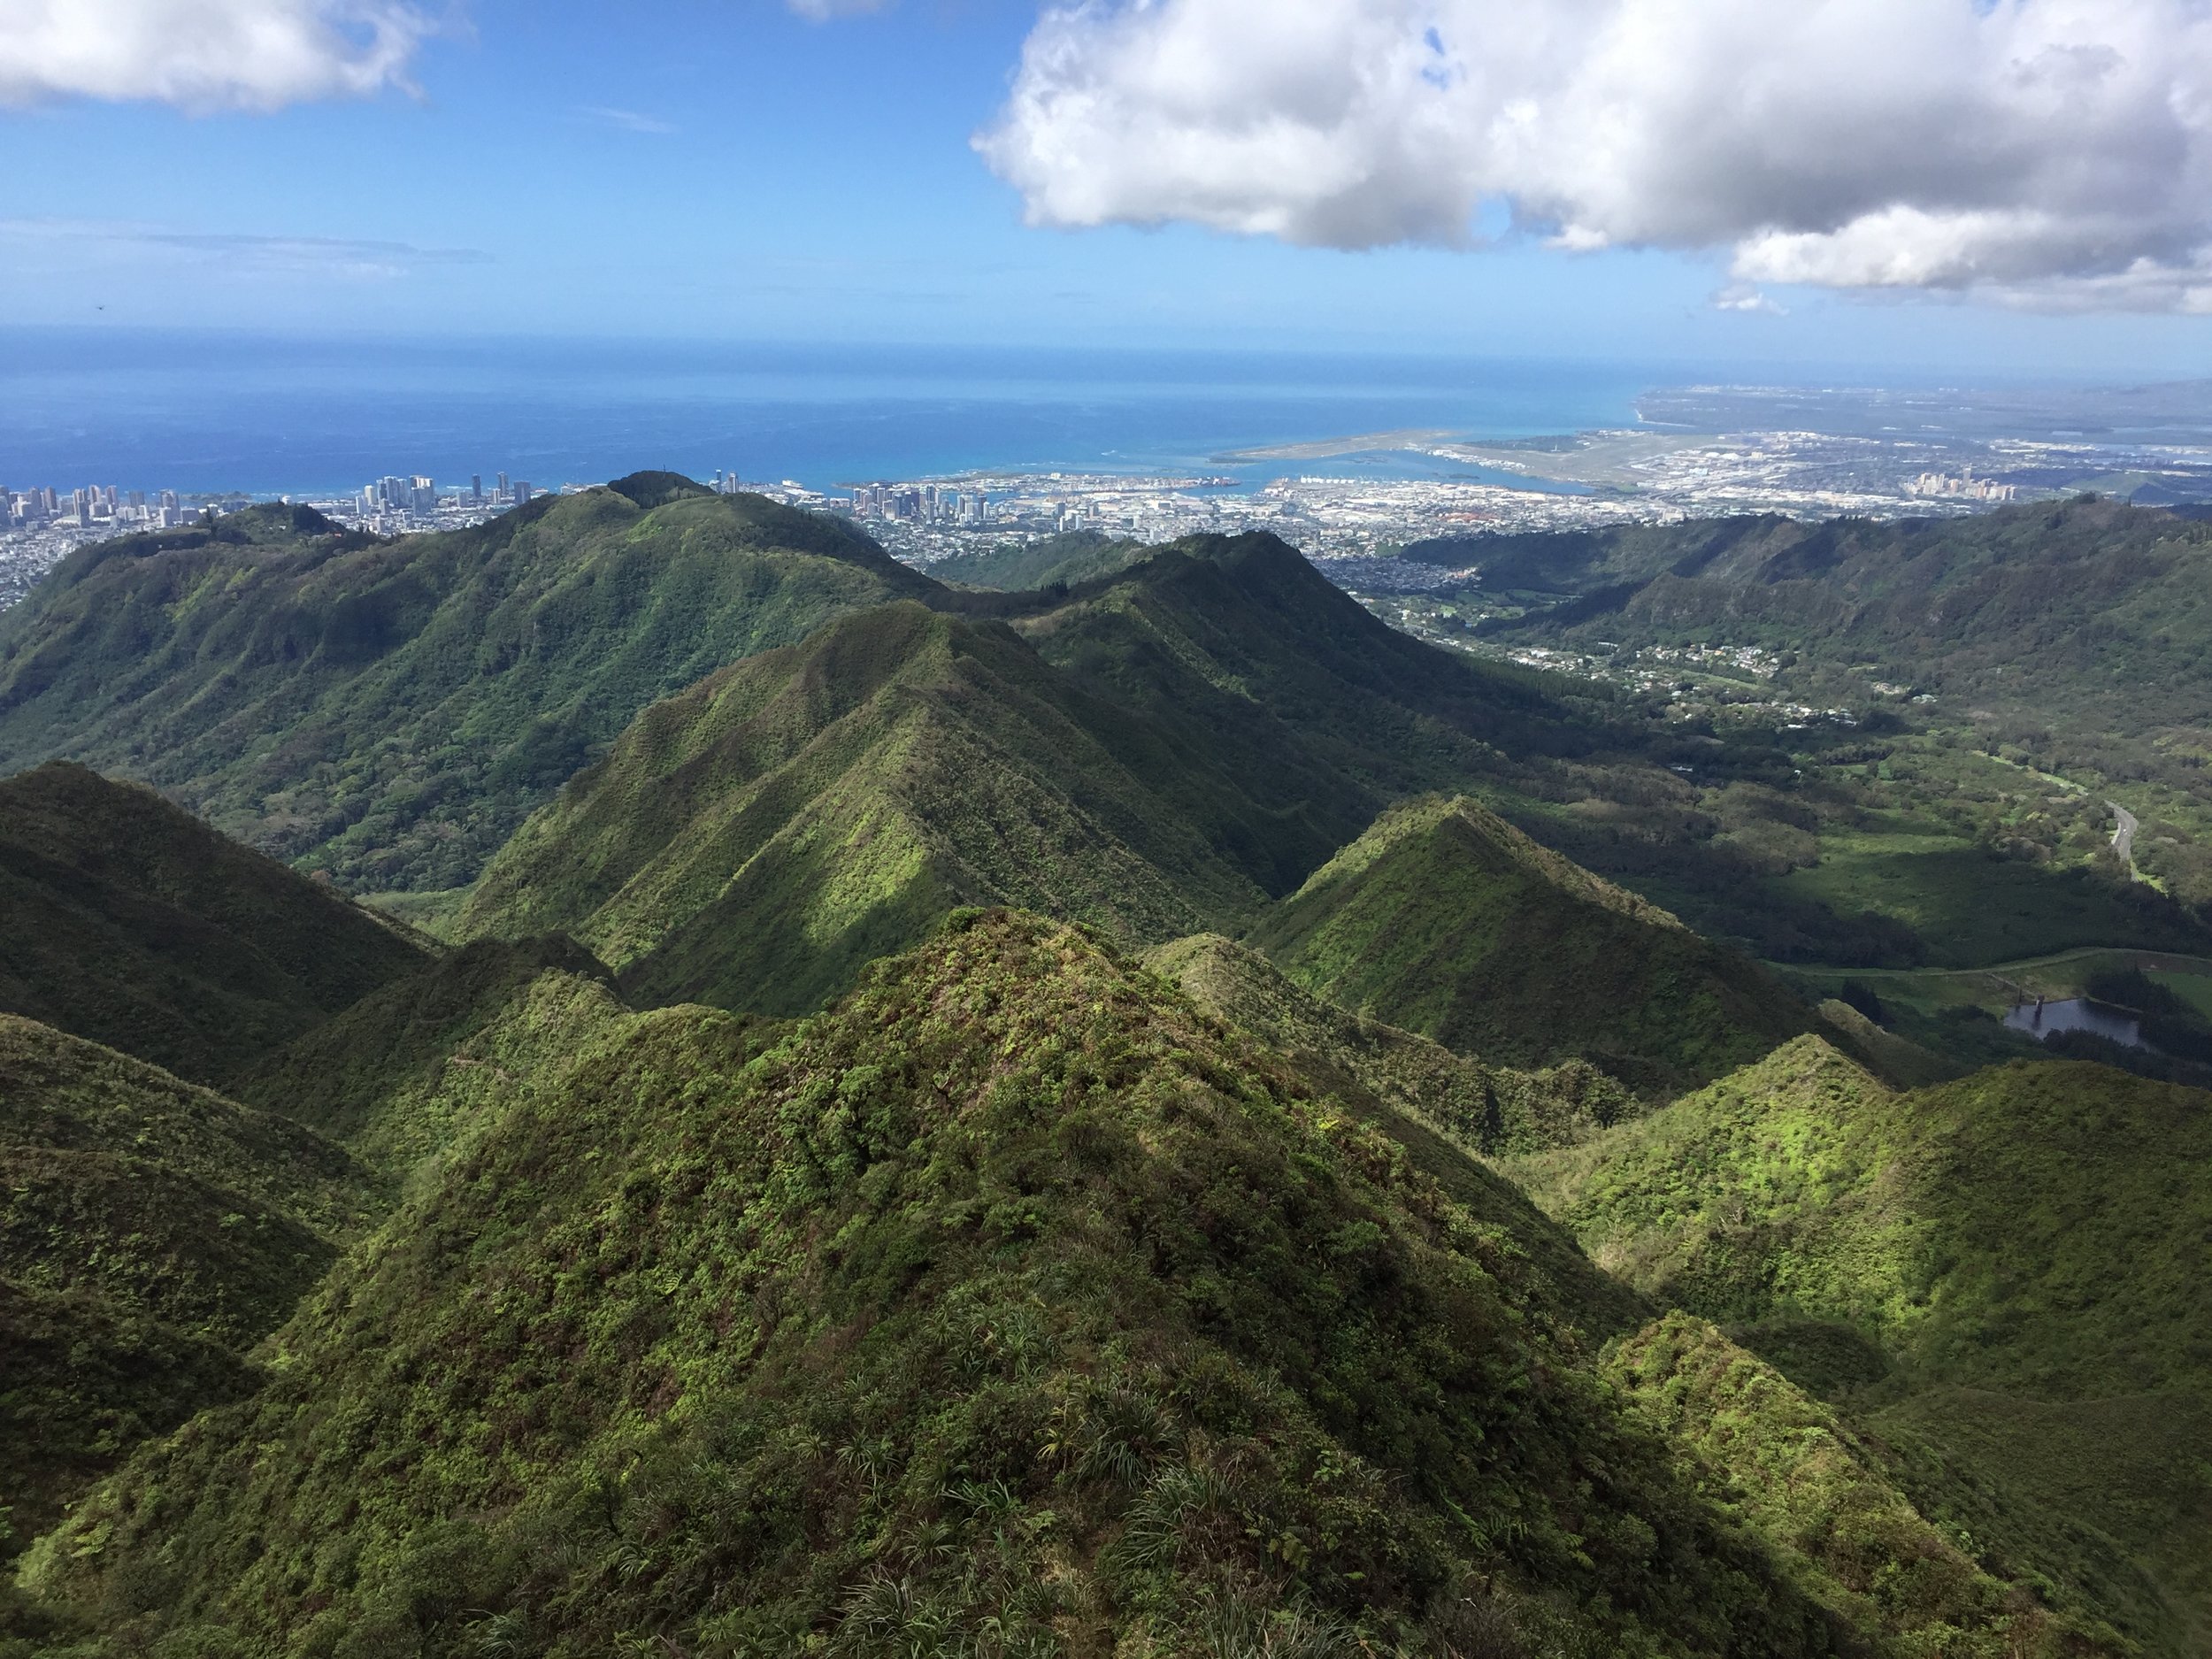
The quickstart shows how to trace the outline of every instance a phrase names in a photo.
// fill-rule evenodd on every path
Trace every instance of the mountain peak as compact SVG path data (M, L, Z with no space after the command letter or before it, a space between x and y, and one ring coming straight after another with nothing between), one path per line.
M628 499L641 509L650 510L671 501L693 496L710 496L717 493L685 475L670 471L641 471L609 482L604 488Z
M1671 912L1586 870L1547 848L1470 796L1418 798L1388 809L1365 833L1308 879L1307 892L1358 874L1384 858L1430 838L1440 839L1459 854L1502 871L1516 867L1577 898L1642 924L1680 930L1684 926Z
M1571 864L1467 798L1430 798L1394 807L1263 921L1252 939L1305 988L1494 1064L1534 1068L1580 1057L1649 1097L1660 1099L1750 1062L1810 1026L1811 1013L1750 960L1694 934L1667 912Z

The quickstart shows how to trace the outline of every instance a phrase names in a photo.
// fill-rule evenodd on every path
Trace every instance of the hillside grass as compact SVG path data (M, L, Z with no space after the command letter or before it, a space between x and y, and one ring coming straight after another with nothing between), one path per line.
M339 1148L285 1118L250 1110L142 1063L32 1022L0 1014L0 1514L18 1548L58 1518L63 1502L149 1436L173 1428L202 1407L239 1397L255 1382L248 1354L329 1271L342 1247L384 1211L389 1194Z
M332 535L316 526L247 543L134 538L77 551L0 620L0 768L62 755L160 786L239 840L362 889L437 890L465 885L526 815L616 735L639 709L740 657L803 638L830 618L896 596L939 590L849 526L751 496L718 496L672 474L643 474L604 488L545 499L472 528L384 541Z
M230 841L148 788L108 780L79 765L54 762L0 782L0 1008L123 1050L203 1082L219 1083L239 1068L386 983L430 962L426 942L282 865Z
M1262 895L1161 795L1177 757L1159 745L1140 772L1118 761L1102 735L1127 717L1081 694L1000 624L977 624L902 603L844 619L801 646L742 662L643 715L612 753L525 828L488 871L458 924L473 933L569 930L619 971L626 994L651 1002L692 998L774 1015L805 1013L846 987L864 962L915 943L961 903L1015 902L1102 926L1128 944L1168 937L1256 910Z
M1307 1064L1325 1068L1338 1079L1340 1092L1367 1091L1479 1155L1510 1153L1573 1142L1644 1109L1644 1103L1615 1079L1586 1061L1575 1060L1537 1072L1486 1065L1423 1037L1339 1007L1302 989L1257 951L1217 935L1195 935L1149 949L1141 959L1227 1023Z
M505 1110L544 1066L626 1011L614 995L609 972L572 941L557 936L518 941L480 941L458 949L431 968L375 994L257 1064L236 1080L234 1091L241 1101L291 1117L342 1145L392 1183L412 1178L467 1133Z
M1068 586L1112 574L1148 556L1151 550L1139 541L1079 531L1021 541L1007 541L988 547L956 553L929 564L926 572L939 581L996 590L1024 590Z
M1649 902L1577 868L1470 800L1415 802L1394 810L1263 919L1249 937L1295 981L1314 994L1487 1061L1533 1069L1582 1059L1650 1097L1746 1064L1814 1023L1811 1011L1749 961L1699 938Z
M1609 1352L1605 1371L1626 1390L1634 1409L1667 1436L1688 1472L1768 1540L1805 1593L1838 1612L1878 1651L1955 1655L2122 1650L2126 1640L2079 1603L2056 1618L2022 1586L1992 1572L1940 1525L1916 1509L1887 1468L1885 1454L1831 1409L1705 1322L1678 1312L1655 1322Z
M2014 1063L1901 1094L1809 1037L1707 1089L1574 1147L1509 1159L1505 1168L1606 1267L1657 1301L1714 1321L1808 1389L1838 1402L1885 1452L1888 1468L1925 1516L1954 1529L1993 1572L2043 1586L2047 1600L2097 1613L2159 1655L2192 1654L2212 1617L2199 1544L2212 1525L2212 1095L2082 1063Z
M2124 902L2124 895L2085 870L2068 872L1999 856L1960 836L1900 815L1858 831L1830 831L1821 834L1817 863L1772 879L1777 890L1792 898L1809 898L1839 910L1876 910L1907 923L1927 943L1932 964L1951 968L1981 967L2085 947L2186 950L2197 939L2192 931Z
M603 1652L625 1643L689 1652L1326 1652L1437 1645L1466 1653L1827 1654L1851 1609L1820 1604L1583 1367L1575 1308L1504 1226L1479 1222L1333 1100L1068 926L984 914L872 974L847 1002L771 1041L699 1009L641 1015L574 1055L565 1083L474 1140L287 1328L268 1387L144 1454L34 1552L26 1582L59 1612L104 1620L117 1639L226 1653Z

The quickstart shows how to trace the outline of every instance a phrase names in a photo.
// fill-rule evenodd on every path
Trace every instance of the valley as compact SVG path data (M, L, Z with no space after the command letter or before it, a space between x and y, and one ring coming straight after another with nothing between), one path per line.
M1739 519L1468 538L1397 553L1466 585L1348 594L1272 534L1056 538L910 569L850 522L650 472L453 531L381 539L288 507L77 549L0 623L0 1659L538 1655L1317 1655L2193 1659L2212 1634L2212 860L2200 522L2100 501L1894 524ZM2116 1010L2139 1041L2008 1029L2037 999Z

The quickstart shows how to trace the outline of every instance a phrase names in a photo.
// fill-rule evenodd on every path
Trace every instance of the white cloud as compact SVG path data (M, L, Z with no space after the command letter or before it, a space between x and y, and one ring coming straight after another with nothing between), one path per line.
M618 108L599 106L580 106L577 111L580 116L595 123L637 134L651 135L671 135L679 129L668 121L644 114Z
M198 113L227 110L268 111L301 101L371 95L389 87L407 88L407 65L434 25L423 12L400 0L0 0L0 105L21 106L67 97L167 103Z
M1716 309L1738 312L1775 315L1786 315L1786 309L1757 288L1747 283L1732 283L1715 294L1711 303Z
M403 277L425 267L489 263L490 255L471 249L427 249L400 242L357 239L180 231L125 221L43 218L0 219L0 244L9 245L18 264L42 251L54 258L104 263L157 261L170 267L181 261L227 269L243 274L384 280Z
M1033 223L1065 226L1183 221L1303 243L1359 248L1407 241L1464 246L1484 203L1506 203L1518 228L1567 251L1633 246L1725 250L1736 282L1969 290L2024 304L2196 310L2212 292L2212 5L2203 0L1084 0L1047 12L1029 37L1007 106L976 147L1023 195Z

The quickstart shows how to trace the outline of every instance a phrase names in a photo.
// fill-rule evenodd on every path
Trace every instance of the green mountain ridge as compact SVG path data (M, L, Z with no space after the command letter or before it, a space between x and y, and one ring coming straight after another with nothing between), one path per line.
M1394 801L1423 791L1540 786L1556 760L1640 751L1647 739L1599 689L1429 647L1378 621L1276 536L1195 537L1170 546L1112 580L1072 592L1065 602L1032 598L1030 613L1011 618L1045 658L1100 696L1134 710L1216 775L1206 794L1182 802L1186 813L1254 871L1271 896L1289 893ZM1250 802L1260 809L1211 827L1216 802Z
M843 619L801 646L743 661L645 713L611 753L521 831L489 869L457 923L468 932L568 932L608 959L629 994L661 1002L689 997L775 1014L805 1011L848 984L862 963L924 938L945 912L967 902L1025 902L1100 925L1125 941L1172 936L1221 914L1254 910L1263 895L1110 752L1098 733L1112 728L1126 742L1126 716L1076 691L1002 625L972 623L904 604ZM1151 755L1153 776L1176 764L1164 742Z
M1896 1094L1817 1038L1808 1036L1705 1090L1572 1147L1507 1159L1504 1167L1607 1268L1651 1296L1724 1325L1787 1373L1844 1402L1870 1432L1902 1448L1900 1477L1932 1512L1962 1524L2166 1653L2198 1652L2212 1622L2212 1095L2079 1063L2017 1063L1909 1094ZM2163 1448L2165 1495L2141 1479L2144 1445Z
M1424 1037L1340 1008L1302 989L1259 952L1218 935L1195 935L1148 949L1141 959L1217 1017L1308 1064L1337 1070L1348 1086L1369 1092L1481 1154L1502 1154L1574 1142L1621 1118L1641 1113L1644 1104L1613 1079L1586 1061L1574 1060L1539 1072L1483 1064Z
M1021 591L1072 585L1113 573L1148 556L1150 550L1141 542L1079 530L1023 542L1009 541L979 550L954 554L928 564L927 572L934 580L999 591Z
M1588 1650L1701 1655L1909 1651L1700 1492L1676 1455L1586 1368L1573 1298L1534 1267L1510 1228L1481 1224L1298 1075L1063 925L983 913L876 970L848 1002L779 1036L696 1008L632 1016L566 1056L563 1085L480 1135L300 1310L265 1390L142 1455L31 1554L25 1582L59 1617L101 1618L122 1639L221 1652L601 1652L620 1637L691 1652L944 1650L972 1631L1000 1652L1353 1650L1416 1643L1474 1654L1579 1642ZM1954 1654L2106 1651L1995 1586L1926 1609L1892 1594L1896 1626L1947 1632Z
M862 961L916 942L957 904L1011 903L1102 926L1125 944L1154 943L1202 928L1241 930L1400 794L1426 782L1513 772L1498 741L1572 749L1592 741L1581 712L1527 680L1456 660L1384 628L1273 537L1197 538L1067 595L1021 596L1004 621L900 607L841 618L800 646L748 658L643 713L611 751L526 826L488 868L453 925L463 934L569 932L618 968L626 994L648 1002L692 998L779 1015L804 1012L846 986Z
M2146 826L2136 841L2138 865L2195 912L2194 921L2150 907L2132 930L2176 939L2170 949L2201 951L2204 919L2212 916L2212 788L2203 771L2212 725L2211 525L2197 518L2087 497L1962 517L1882 523L1848 518L1807 524L1771 516L1414 545L1406 557L1481 568L1480 594L1507 603L1478 628L1494 641L1609 653L1657 647L1759 648L1781 661L1766 682L1791 703L1850 708L1875 715L1873 736L1927 729L2021 768L1982 787L2016 798L1984 819L1978 835L1993 848L2037 844L2073 862L2104 836L2062 830L2077 808L2118 793ZM2051 773L2093 785L2085 801L2045 800Z
M1470 800L1426 800L1394 808L1280 904L1255 930L1250 940L1307 990L1473 1056L1528 1068L1580 1057L1648 1096L1709 1079L1750 1061L1811 1025L1811 1012L1748 960L1700 938L1657 907L1568 863Z
M219 521L255 532L255 540L135 537L79 550L0 619L0 771L61 755L160 786L235 837L366 889L464 886L517 824L644 705L738 657L797 640L841 612L936 588L847 526L750 496L717 496L672 474L644 474L574 496L549 497L468 530L375 542L295 529L263 508Z
M1777 1557L1801 1590L1883 1646L1907 1652L2024 1652L2050 1638L2032 1600L1977 1562L1950 1528L1924 1517L1900 1488L1878 1449L1831 1409L1707 1323L1677 1313L1655 1322L1609 1353L1605 1372L1629 1391L1633 1409L1670 1440L1686 1475L1770 1539L1790 1541ZM2124 1640L2093 1619L2069 1631L2062 1646L2078 1651Z
M201 1082L219 1083L242 1065L430 959L422 943L328 888L228 841L149 789L110 781L81 766L55 762L0 782L0 1008L125 1050Z
M2191 1659L2212 1640L2209 1096L2085 1064L1963 1068L2003 1044L1913 1002L1914 975L1803 974L1819 1010L1672 910L1677 884L1752 902L1802 876L1848 901L1846 835L1898 838L1871 730L1850 785L1768 733L1432 648L1385 626L1271 535L1030 549L1040 589L947 588L845 526L644 472L462 534L381 542L272 509L85 553L0 630L0 741L143 744L158 709L188 801L313 866L341 864L450 935L445 949L230 841L148 789L50 764L0 789L0 983L44 1024L0 1018L0 1659L478 1659L505 1654L1277 1659ZM1642 559L1676 582L1857 580L1904 545L1921 564L2062 566L2114 523L2063 509L2046 559L2026 518L1944 537L1745 523L1595 537L1588 577ZM1777 935L1886 952L1882 926L1795 899ZM2200 988L2166 961L2125 995L2179 1032ZM1665 909L1560 855L1605 841ZM221 1096L81 1037L198 1070ZM1928 783L1985 781L1922 743Z
M620 1010L607 969L565 936L549 936L516 941L481 941L457 949L421 972L390 985L264 1059L234 1080L233 1091L245 1103L288 1115L339 1143L388 1178L403 1179L438 1156L513 1097L558 1031L581 1038Z
M0 1521L12 1515L18 1546L58 1518L62 1502L148 1436L175 1427L198 1409L249 1393L256 1379L246 1355L320 1279L385 1202L368 1173L336 1148L282 1116L254 1112L135 1060L30 1021L0 1014Z

